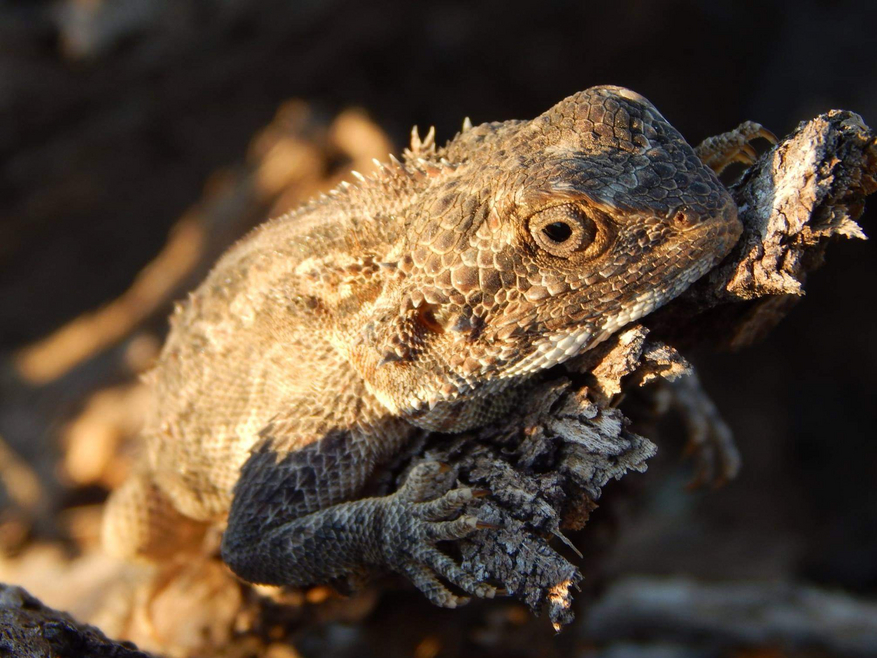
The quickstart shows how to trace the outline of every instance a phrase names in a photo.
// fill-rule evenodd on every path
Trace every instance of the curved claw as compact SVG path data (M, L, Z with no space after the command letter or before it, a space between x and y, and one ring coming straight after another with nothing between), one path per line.
M757 151L749 144L745 142L740 148L740 152L746 156L753 164L757 161L758 157Z
M778 144L778 138L773 132L759 124L754 124L759 127L754 137L759 137L764 139L773 145Z

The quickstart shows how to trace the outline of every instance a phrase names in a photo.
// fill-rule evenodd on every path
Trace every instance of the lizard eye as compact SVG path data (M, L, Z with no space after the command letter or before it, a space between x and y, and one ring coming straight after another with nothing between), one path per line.
M594 239L596 232L596 228L592 220L577 206L570 204L566 204L545 209L532 215L528 222L528 227L532 237L538 246L553 255L561 257L570 255L587 247Z

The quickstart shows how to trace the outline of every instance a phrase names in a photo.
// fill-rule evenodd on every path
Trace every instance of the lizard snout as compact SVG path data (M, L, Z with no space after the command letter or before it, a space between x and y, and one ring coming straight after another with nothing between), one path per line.
M667 216L674 227L681 231L685 231L704 228L713 231L717 228L724 228L726 233L733 234L738 237L742 229L738 216L737 208L730 195L726 195L725 204L718 210L708 210L704 208L699 209L688 204L681 204L670 210Z
M671 220L676 227L683 230L692 228L699 225L703 221L702 217L687 205L682 205L670 211L669 215Z

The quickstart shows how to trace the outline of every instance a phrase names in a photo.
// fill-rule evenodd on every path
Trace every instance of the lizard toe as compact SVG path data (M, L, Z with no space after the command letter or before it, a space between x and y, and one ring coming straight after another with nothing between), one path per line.
M447 608L457 608L469 602L469 597L455 595L444 585L440 581L433 571L426 565L413 561L409 561L401 565L401 570L414 585L435 605Z
M416 503L431 501L444 494L453 486L456 478L454 472L441 462L429 460L418 463L409 472L404 483L397 492L397 497Z
M432 546L425 546L418 557L426 563L435 573L466 592L480 598L494 598L497 594L497 589L489 584L481 582L467 572L448 556Z
M478 528L479 519L475 516L469 515L463 515L457 519L449 521L428 522L424 527L425 536L430 542L457 540L465 537Z
M476 497L472 489L468 487L460 487L448 491L439 497L433 500L421 503L419 506L419 511L421 518L430 521L438 521L446 519L461 510L464 506Z

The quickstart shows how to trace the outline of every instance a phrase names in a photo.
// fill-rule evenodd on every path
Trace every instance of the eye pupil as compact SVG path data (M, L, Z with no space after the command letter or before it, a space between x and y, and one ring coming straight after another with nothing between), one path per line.
M563 243L571 237L572 233L572 229L567 223L558 221L545 225L542 230L545 236L552 241L556 243Z
M568 203L560 205L551 206L530 215L526 222L530 238L537 248L556 258L570 258L577 254L584 254L597 238L600 233L599 228L594 219L578 204Z

